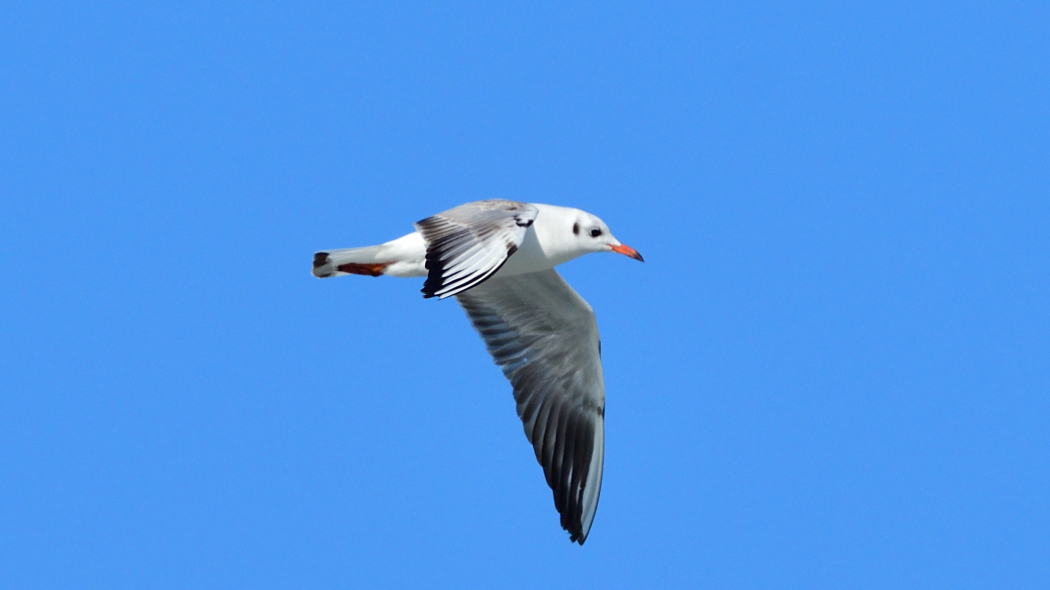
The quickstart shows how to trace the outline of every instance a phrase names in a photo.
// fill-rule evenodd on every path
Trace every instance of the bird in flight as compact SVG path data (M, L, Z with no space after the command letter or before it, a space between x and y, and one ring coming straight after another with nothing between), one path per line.
M553 493L555 505L572 542L585 543L596 511L602 479L604 448L604 382L600 358L601 348L595 315L590 305L563 280L553 267L591 252L616 252L643 262L639 252L619 242L600 218L577 209L504 200L487 200L464 204L415 223L416 231L382 245L315 252L312 274L319 278L352 274L373 276L426 277L422 291L424 298L455 296L486 344L487 349L512 385L518 414Z

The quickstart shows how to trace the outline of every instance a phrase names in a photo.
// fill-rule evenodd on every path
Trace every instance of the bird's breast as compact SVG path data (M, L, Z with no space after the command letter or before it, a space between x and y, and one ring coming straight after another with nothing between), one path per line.
M538 239L533 225L527 231L521 244L498 272L494 276L512 276L545 270L553 268L554 264L548 257Z

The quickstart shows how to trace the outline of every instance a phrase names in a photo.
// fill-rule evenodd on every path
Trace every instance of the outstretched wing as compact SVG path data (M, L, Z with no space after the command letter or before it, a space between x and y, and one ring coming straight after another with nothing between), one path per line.
M584 544L596 511L602 479L604 444L604 386L597 324L592 308L552 269L522 275L494 278L456 296L486 343L488 350L512 385L518 413L552 490L562 526L570 533L570 540Z
M494 274L518 248L539 212L530 204L504 200L488 200L464 204L418 222L414 225L427 241L426 265L428 276L423 288L424 297L446 297L458 294L479 284Z

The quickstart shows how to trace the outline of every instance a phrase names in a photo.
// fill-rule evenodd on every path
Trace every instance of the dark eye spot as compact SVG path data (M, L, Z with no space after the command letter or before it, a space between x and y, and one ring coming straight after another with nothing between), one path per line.
M597 228L590 230L590 236L593 237L597 237L601 235L601 230Z
M573 227L573 231L574 235L578 235L579 233L579 225L578 223L574 223Z

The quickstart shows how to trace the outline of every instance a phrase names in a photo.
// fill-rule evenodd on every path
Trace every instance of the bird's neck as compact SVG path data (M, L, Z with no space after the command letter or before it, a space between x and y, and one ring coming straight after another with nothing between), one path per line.
M586 253L579 248L578 241L574 239L572 232L572 226L576 217L576 210L567 208L541 204L534 204L539 211L530 233L534 233L537 246L552 267L576 258Z

